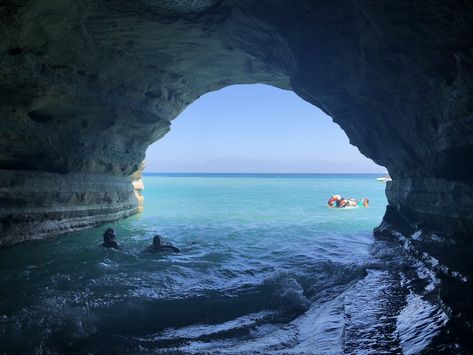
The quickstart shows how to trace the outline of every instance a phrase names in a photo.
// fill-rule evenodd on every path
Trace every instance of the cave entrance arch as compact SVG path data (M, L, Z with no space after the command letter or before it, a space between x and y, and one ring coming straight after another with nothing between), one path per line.
M386 220L406 228L407 235L417 229L427 229L454 241L450 247L428 242L425 248L429 252L448 255L446 265L471 277L471 268L458 260L470 260L472 246L473 216L470 209L473 192L471 155L472 151L473 63L471 59L473 10L467 1L414 3L325 1L132 1L32 1L1 4L0 141L0 246L89 227L135 214L138 206L128 177L138 169L148 145L163 136L169 128L169 122L202 94L236 83L263 83L290 90L321 109L337 122L360 152L388 170L393 179L387 190L389 205Z
M5 4L3 13L7 14L2 29L2 142L4 149L0 162L2 186L9 186L2 195L1 232L0 245L10 245L21 241L87 227L128 216L138 211L129 180L143 160L147 146L166 134L172 119L201 95L234 84L261 83L292 91L308 102L320 108L337 122L360 152L388 170L394 181L387 189L388 204L415 225L426 225L446 235L468 235L473 228L473 218L464 212L470 209L466 199L452 198L450 192L462 195L472 193L468 182L472 166L464 161L468 147L459 145L458 132L471 132L463 122L471 107L471 62L469 54L471 41L470 11L459 20L457 14L464 13L464 4L416 6L406 3L393 8L390 4L298 1L294 3L267 1L203 1L198 4L142 1L128 4L112 0L98 3L67 1L59 7L53 2L31 1L27 7ZM419 201L436 200L426 210ZM439 23L437 31L429 27Z

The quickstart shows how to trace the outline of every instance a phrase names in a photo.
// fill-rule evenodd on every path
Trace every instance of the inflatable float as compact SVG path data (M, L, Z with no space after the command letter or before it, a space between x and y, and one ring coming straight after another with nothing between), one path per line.
M342 197L341 195L337 194L338 195L333 195L328 201L328 207L331 208L352 209L362 207L368 207L369 205L369 200L366 198L362 198L358 200L351 198L347 199Z

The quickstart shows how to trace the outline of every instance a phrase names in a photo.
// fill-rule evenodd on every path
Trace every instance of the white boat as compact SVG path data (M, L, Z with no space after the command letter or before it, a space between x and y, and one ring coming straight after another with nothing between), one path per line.
M389 175L385 175L387 176L380 177L376 179L377 181L381 182L385 182L392 181L391 177Z

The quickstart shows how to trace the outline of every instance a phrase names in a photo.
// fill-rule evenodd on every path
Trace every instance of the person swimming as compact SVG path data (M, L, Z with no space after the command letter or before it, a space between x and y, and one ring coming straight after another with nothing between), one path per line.
M119 244L115 241L116 235L114 229L110 228L109 228L104 232L103 237L103 242L101 245L102 247L111 248L118 250L120 249Z
M346 200L347 201L345 207L357 207L357 201L355 199L351 198Z
M180 249L169 243L162 240L161 236L157 235L155 236L154 236L152 245L148 246L145 250L145 252L149 252L152 253L168 251L176 252L180 252Z
M340 201L342 197L340 196L342 195L333 195L328 201L328 207L330 208L339 207Z
M361 199L357 201L357 206L360 207L369 207L369 199L365 198L361 198Z

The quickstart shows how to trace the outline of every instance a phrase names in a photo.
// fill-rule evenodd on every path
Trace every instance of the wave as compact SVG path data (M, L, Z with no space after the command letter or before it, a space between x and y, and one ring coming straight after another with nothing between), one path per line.
M264 258L253 260L232 254L200 251L188 256L155 258L131 253L111 253L98 259L91 258L87 267L78 265L79 273L46 273L34 287L39 288L23 308L6 312L0 316L0 338L3 352L70 352L79 349L93 353L106 352L174 352L187 354L247 353L278 354L349 353L375 354L396 352L417 353L428 348L432 340L444 328L448 318L432 297L439 286L434 274L430 273L420 264L402 254L396 244L386 241L377 241L371 247L371 258L361 257L359 263L325 251L327 258L314 260L312 256L283 250L281 260L277 254L271 254L272 263L265 263ZM42 268L26 268L28 275L19 276L30 282ZM345 261L335 263L329 257Z

